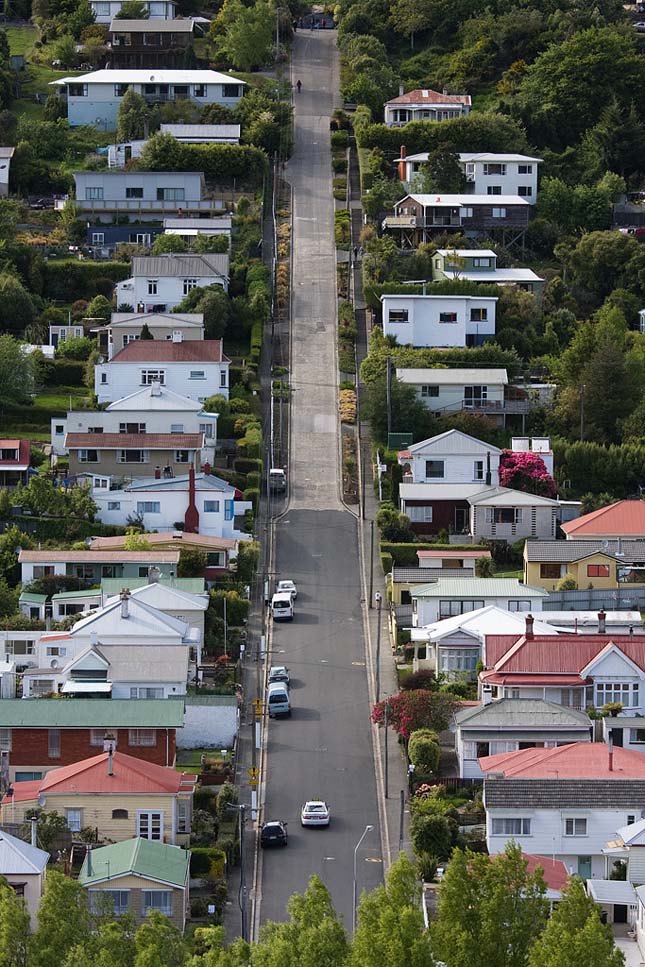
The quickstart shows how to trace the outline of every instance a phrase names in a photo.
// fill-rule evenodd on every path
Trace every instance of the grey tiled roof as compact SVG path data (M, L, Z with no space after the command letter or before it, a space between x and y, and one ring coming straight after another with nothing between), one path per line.
M486 806L492 808L516 808L520 809L541 808L548 809L571 808L626 809L641 810L645 805L645 779L592 780L588 779L561 780L555 779L486 779L484 783L484 801Z
M541 562L568 563L582 559L590 554L600 552L613 557L619 548L618 541L573 541L560 540L556 541L526 541L526 559L530 562ZM626 540L621 542L623 556L616 559L623 562L628 563L645 561L645 541Z
M468 707L462 709L455 714L455 720L460 725L470 725L474 728L487 728L503 726L508 728L519 727L537 727L570 728L578 726L587 727L591 724L585 713L539 699L505 698L477 708Z

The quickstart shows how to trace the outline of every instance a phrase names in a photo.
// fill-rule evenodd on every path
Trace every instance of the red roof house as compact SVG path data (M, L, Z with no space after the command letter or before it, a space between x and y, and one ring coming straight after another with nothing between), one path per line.
M599 509L576 519L562 524L562 528L568 540L583 540L600 539L615 540L619 538L624 538L632 540L645 540L645 500L622 500L615 503Z
M586 779L620 780L629 779L645 779L645 753L621 748L611 748L608 744L577 742L554 748L531 748L479 758L480 767L487 777L500 776L506 779L554 779L563 780Z
M29 440L11 439L0 439L0 487L12 487L18 484L27 482L30 460L30 444Z

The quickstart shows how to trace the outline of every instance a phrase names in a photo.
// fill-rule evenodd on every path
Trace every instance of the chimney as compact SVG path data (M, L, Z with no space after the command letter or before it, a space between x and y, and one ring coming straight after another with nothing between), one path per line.
M38 820L35 817L31 819L31 846L37 847L37 824Z
M129 618L129 600L130 594L127 588L122 589L120 594L121 608L121 617L125 619Z
M172 337L172 343L181 343L183 340L183 334L181 330L173 330Z
M161 573L159 568L154 565L148 568L147 584L155 584L159 582L160 577Z
M442 92L444 96L448 96L449 93L447 89L443 87Z
M399 96L403 96L405 92L404 86L405 85L401 84L399 86Z
M108 752L108 776L114 776L113 765L113 751L111 746Z
M533 628L534 626L534 619L531 613L526 615L525 622L525 638L528 640L533 640L534 636Z
M192 464L189 470L189 491L188 506L185 513L184 522L184 531L187 533L197 533L199 524L199 514L196 505L195 470Z
M488 450L486 457L486 469L485 482L487 486L491 486L492 481L491 468L490 453Z
M606 612L601 609L598 613L598 633L603 635L606 634Z
M211 466L209 462L207 461L203 466L203 472L206 476L211 474Z
M483 685L482 690L482 704L485 706L492 704L492 687L489 685Z
M87 875L91 877L93 874L91 855L91 845L87 844L86 848L87 870Z
M398 164L398 177L401 182L406 182L406 146L402 145L400 148L400 156Z
M154 397L159 397L161 394L161 383L158 381L153 381L150 385L150 395Z
M609 731L608 740L608 768L611 773L613 770L613 729Z

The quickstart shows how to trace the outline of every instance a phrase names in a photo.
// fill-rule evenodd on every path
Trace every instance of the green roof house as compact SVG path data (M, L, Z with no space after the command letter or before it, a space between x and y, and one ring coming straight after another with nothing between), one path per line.
M164 913L183 933L189 904L189 877L190 853L182 848L153 840L136 838L88 851L79 876L79 882L88 892L90 909L98 913L111 909L115 916L130 912L139 924L152 910Z

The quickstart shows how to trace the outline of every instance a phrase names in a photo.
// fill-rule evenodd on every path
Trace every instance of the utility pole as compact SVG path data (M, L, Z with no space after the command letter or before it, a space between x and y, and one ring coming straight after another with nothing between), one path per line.
M583 382L580 386L580 441L584 441L584 415L585 393L586 387Z
M389 449L390 442L389 438L391 433L392 425L392 411L391 388L391 379L392 367L391 356L386 356L386 396L387 418L387 429L388 439L387 444Z
M384 796L386 800L388 797L388 717L388 711L389 707L386 699L384 710Z
M228 650L227 617L227 600L226 591L224 591L223 602L223 609L224 631L224 654L227 654Z
M372 607L373 595L373 566L374 544L374 520L370 520L370 569L369 592L370 609Z
M377 621L377 636L376 657L375 684L376 702L378 703L380 699L380 660L381 638L381 620L382 596L380 592L376 592L375 598L377 603L378 612Z

